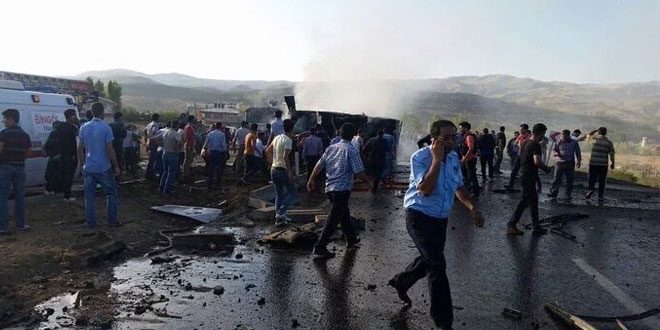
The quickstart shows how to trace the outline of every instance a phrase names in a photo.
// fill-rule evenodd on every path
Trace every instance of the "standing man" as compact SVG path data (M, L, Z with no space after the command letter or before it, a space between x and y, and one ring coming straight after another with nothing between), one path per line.
M335 135L330 142L330 145L335 144L341 142L341 138L340 131L338 128L335 132Z
M372 193L376 193L378 189L379 184L382 179L382 173L384 169L386 161L386 155L388 150L387 146L387 142L384 138L384 132L382 129L378 131L378 135L372 141L369 149L369 160L371 167L371 172L373 176L373 181L371 191Z
M322 140L317 136L318 133L315 127L310 129L310 136L304 139L303 146L302 155L305 160L306 164L307 174L308 181L315 166L321 157L324 151L323 144Z
M29 135L23 131L19 125L20 117L20 113L15 109L8 109L2 112L4 128L0 133L0 235L4 235L8 234L8 202L10 190L12 186L15 198L15 208L16 228L21 231L30 229L25 220L25 159L29 156L31 145L31 141Z
M244 174L240 181L244 184L248 184L250 176L251 176L258 172L258 161L256 156L257 142L258 136L257 132L258 128L258 124L254 123L250 126L249 132L244 139L244 162L245 166L244 170Z
M59 140L61 146L60 150L61 154L59 170L60 168L61 188L63 192L63 197L65 201L75 201L75 198L71 196L71 189L77 165L76 148L78 131L76 110L72 109L67 109L64 113L66 121L60 124L57 131Z
M284 134L277 135L265 151L267 158L271 164L271 179L276 192L275 204L276 208L275 221L275 226L284 225L292 220L286 214L289 208L294 203L296 193L295 178L289 155L293 147L293 137L292 130L294 126L294 122L290 119L285 119L283 123ZM275 125L273 125L273 134L275 134Z
M117 200L116 183L114 177L120 176L120 170L117 162L113 145L114 138L110 127L103 122L104 114L104 106L97 102L92 105L93 120L86 123L80 128L79 141L77 152L79 165L82 169L84 178L84 188L85 206L87 215L88 225L91 230L95 228L94 200L95 196L95 191L97 184L101 185L106 195L107 200L108 218L108 223L110 227L117 227L121 225L117 220Z
M274 113L274 120L270 122L271 128L271 132L270 136L268 140L267 146L270 146L275 137L285 133L284 130L282 116L282 111L277 109Z
M131 175L136 175L138 166L139 144L139 135L136 126L131 124L127 128L127 135L123 142L124 158L124 170Z
M112 131L114 137L113 146L116 156L118 165L120 169L123 169L123 142L127 135L127 130L124 124L122 117L123 116L121 112L118 111L113 114L113 122L109 125Z
M390 177L394 169L394 165L396 157L396 148L395 143L394 130L390 127L386 127L385 132L383 136L387 143L387 148L385 167L383 170L382 178L383 182Z
M519 149L517 145L516 144L516 140L519 135L519 131L515 131L514 133L514 137L508 141L507 146L507 155L509 156L510 160L510 168L513 170L519 151Z
M163 151L163 155L162 155L164 167L163 173L161 176L158 192L167 196L172 195L172 186L177 176L180 163L180 151L182 143L182 136L178 133L179 121L173 121L170 128L165 129L162 135L158 137L158 142L162 145Z
M212 188L213 176L217 176L216 186L220 188L227 156L227 143L221 122L217 122L215 125L213 130L207 134L205 142L203 146L202 156L207 155L209 160L207 173L208 171L207 185L210 190Z
M359 153L361 153L364 146L364 136L362 129L358 129L356 136L353 137L351 141L351 144L357 149Z
M329 147L316 165L307 183L307 191L312 192L315 188L315 178L325 168L327 177L325 191L332 205L331 209L322 232L313 250L314 254L321 257L331 258L335 255L326 248L332 235L340 222L348 248L353 248L360 242L351 219L348 204L354 175L362 181L370 185L368 178L364 173L364 167L358 150L351 144L351 140L355 134L355 126L350 123L344 123L340 129L342 141Z
M241 127L237 130L236 130L234 138L232 142L233 147L235 151L235 160L233 164L234 171L240 174L245 172L243 172L245 166L244 162L245 146L245 140L246 136L250 133L250 129L248 129L248 122L242 120Z
M555 155L557 158L555 165L554 179L548 196L553 199L557 198L563 175L566 174L566 199L571 201L571 195L573 187L575 167L577 163L577 168L581 168L581 153L579 143L571 138L571 132L568 130L563 130L561 140L554 146Z
M145 127L144 131L145 143L147 150L149 159L146 171L145 176L148 180L154 179L155 175L154 172L156 165L158 161L158 151L157 153L158 146L154 143L152 139L158 132L160 129L159 116L158 112L151 115L152 121Z
M466 175L468 188L471 189L473 198L478 198L480 191L479 183L477 177L476 171L477 161L477 140L476 135L471 132L471 124L468 122L460 122L459 128L463 137L463 143L461 147L461 164L463 165Z
M540 142L548 129L543 123L538 123L533 126L531 138L524 142L522 146L519 158L521 174L522 196L510 220L507 225L507 235L521 235L524 233L516 227L525 209L529 207L533 228L532 234L536 236L546 234L548 230L541 228L539 220L537 182L539 178L537 169L541 168L544 172L549 173L550 171L549 167L542 162L542 152Z
M483 128L483 133L478 139L478 145L480 156L481 169L482 179L485 183L486 179L486 165L488 165L488 178L493 179L494 172L493 174L493 162L495 155L495 150L497 146L495 136L489 133L488 128Z
M593 142L589 166L589 186L585 198L590 199L594 192L596 182L598 182L598 202L604 202L604 193L608 168L608 157L611 162L610 169L615 169L615 152L613 144L606 136L607 132L607 127L601 127L588 134L588 139Z
M271 134L271 124L269 123L267 123L264 131L263 132L263 137L261 138L262 142L262 144L266 145Z
M456 127L451 121L439 120L432 123L430 130L433 141L431 145L415 152L411 158L410 184L404 198L404 206L406 210L406 228L420 254L404 271L396 275L389 281L389 285L395 288L400 299L407 304L412 303L406 292L422 277L428 277L431 306L430 313L437 329L451 329L453 321L453 308L444 255L448 217L452 208L455 196L473 213L476 227L484 226L484 219L472 201L468 190L464 187L459 157L454 150L456 138Z
M500 169L503 158L504 151L507 145L507 142L505 133L505 127L500 125L499 131L496 136L496 159L494 167L495 174L503 174Z
M525 123L520 125L520 134L516 137L515 144L518 148L517 156L512 169L510 177L509 184L504 187L507 189L513 189L516 178L521 165L520 162L521 161L520 157L522 150L522 144L526 141L531 137L529 130L529 125Z
M191 168L194 161L195 154L196 138L195 131L193 126L196 118L192 115L187 116L187 123L184 129L184 151L183 176L185 180L190 180L192 177Z

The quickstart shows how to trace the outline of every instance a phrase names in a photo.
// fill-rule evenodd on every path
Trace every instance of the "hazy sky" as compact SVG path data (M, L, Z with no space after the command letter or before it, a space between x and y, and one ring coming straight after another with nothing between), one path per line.
M0 41L0 70L50 75L74 75L84 71L123 68L149 73L178 72L200 77L227 79L301 80L306 79L439 78L456 75L508 74L539 79L581 82L619 82L660 80L660 1L642 0L611 0L431 1L322 1L318 0L152 1L51 1L2 0L0 4L3 25Z

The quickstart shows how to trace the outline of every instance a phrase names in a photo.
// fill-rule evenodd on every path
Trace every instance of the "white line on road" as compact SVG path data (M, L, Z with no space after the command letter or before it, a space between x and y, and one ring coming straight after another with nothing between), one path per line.
M594 268L582 259L577 258L572 260L579 268L589 275L592 275L594 280L606 291L621 303L625 307L633 313L641 313L647 310L607 278ZM660 321L657 317L653 317L650 319L646 319L643 321L646 325L651 326L652 329L659 329Z

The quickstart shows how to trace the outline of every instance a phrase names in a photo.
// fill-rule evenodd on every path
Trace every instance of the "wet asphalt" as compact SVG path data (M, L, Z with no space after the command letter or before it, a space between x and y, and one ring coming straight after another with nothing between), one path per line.
M255 329L434 329L428 313L429 303L426 280L422 280L408 292L414 302L411 308L404 308L387 281L417 256L417 251L406 231L402 200L391 190L374 194L355 191L351 197L351 213L366 220L366 230L360 233L362 239L361 248L348 251L340 240L330 244L338 252L335 258L322 262L313 259L309 249L287 249L258 245L255 240L274 228L269 225L232 229L242 242L226 257L182 255L174 262L152 265L150 259L133 259L115 269L116 280L111 290L123 303L113 329L233 329L240 325ZM573 204L551 202L545 197L550 177L544 177L544 192L540 205L540 217L575 212L589 213L589 218L565 224L564 231L576 236L575 242L552 233L537 239L528 231L521 237L506 237L505 225L520 194L497 194L489 191L504 185L505 176L486 183L478 203L487 220L485 228L476 228L469 213L457 202L450 217L445 251L447 270L453 297L456 329L554 329L561 329L544 311L544 303L556 302L569 312L582 315L611 316L634 314L660 307L660 257L660 207L658 191L619 186L607 193L609 199L602 207L586 202L580 197L585 190L577 186ZM136 316L135 305L141 298L161 296L169 301L152 304L154 309L164 308L171 317L158 317L150 310ZM645 330L660 329L660 315L645 320L625 322L631 329ZM521 320L501 315L504 307L521 310ZM616 324L591 322L599 329L616 329ZM209 289L220 285L225 289L220 296ZM530 222L525 213L522 223Z

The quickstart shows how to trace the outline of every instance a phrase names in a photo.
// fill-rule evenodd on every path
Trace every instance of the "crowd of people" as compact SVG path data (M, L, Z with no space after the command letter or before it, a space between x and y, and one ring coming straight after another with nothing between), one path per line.
M124 126L121 113L115 113L113 124L103 123L105 112L102 104L94 103L87 119L81 124L72 108L64 112L66 121L55 125L43 148L48 160L46 192L50 194L60 191L66 201L72 201L71 185L77 169L81 169L84 185L85 206L89 228L95 228L94 201L97 185L103 189L107 198L108 226L121 226L117 213L117 178L123 170L135 174L141 142L145 143L149 159L144 175L158 183L158 193L167 196L172 195L175 182L192 178L192 163L199 154L206 162L207 186L212 189L220 187L232 146L236 155L234 165L242 184L249 183L258 172L268 173L275 190L275 225L280 226L292 222L287 213L296 198L296 179L292 157L294 150L299 150L307 169L307 191L314 192L323 181L331 208L323 229L313 249L317 257L330 258L335 255L326 246L340 224L348 249L357 247L360 241L350 217L349 202L355 178L361 180L376 194L380 182L385 182L393 171L397 140L391 127L382 127L365 137L363 131L350 123L343 123L331 140L323 126L317 125L297 136L293 133L294 121L282 118L282 111L277 111L272 122L261 132L258 125L245 122L233 133L219 121L206 130L198 124L194 116L181 115L180 120L169 121L161 126L158 114L154 114L141 137L134 125ZM496 133L485 128L478 133L472 131L471 124L465 121L456 125L446 119L431 123L429 134L418 142L419 149L410 158L410 181L403 200L407 229L420 254L405 270L395 275L389 282L403 302L410 304L407 290L424 277L428 277L432 318L439 329L452 329L453 311L443 252L449 215L456 198L473 214L476 227L483 227L485 220L475 201L481 190L476 166L480 162L482 182L493 179L500 171L505 152L510 159L511 172L507 189L513 190L519 172L522 190L521 198L506 226L506 235L523 235L517 225L524 211L529 207L534 235L544 235L546 231L539 222L538 198L541 188L538 170L550 172L544 150L548 145L547 128L542 122L534 125L521 124L513 139L507 140L504 126ZM593 142L589 164L589 183L585 198L592 198L598 181L598 199L603 200L608 167L614 169L614 149L604 126L583 136L579 130L564 130L560 134L551 134L555 176L548 195L557 198L562 180L566 176L565 197L571 199L575 169L581 167L582 157L579 143L587 139ZM31 138L19 127L20 113L13 108L2 113L5 128L0 134L0 234L7 234L7 209L10 187L14 189L16 208L16 229L26 230L24 194L25 180L24 162L31 152Z

